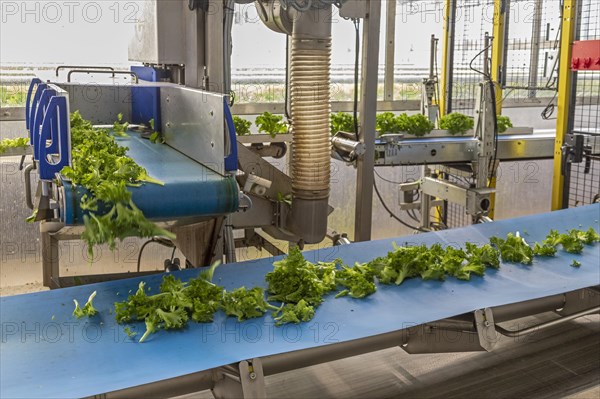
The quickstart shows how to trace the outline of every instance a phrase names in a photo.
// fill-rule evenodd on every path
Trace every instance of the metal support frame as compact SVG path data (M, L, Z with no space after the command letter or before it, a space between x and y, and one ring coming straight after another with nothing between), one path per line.
M425 165L423 169L421 187L421 213L420 228L427 230L431 227L431 203L436 197L468 208L467 213L472 216L475 223L481 216L488 216L493 208L492 195L496 189L489 183L490 171L497 169L497 156L495 134L496 130L494 114L496 105L493 100L491 85L489 81L480 82L475 111L475 136L478 143L472 155L473 157L470 161L475 177L475 188L465 189L457 185L430 177L432 171ZM489 38L486 33L486 48L489 47ZM431 150L430 154L438 155L436 151ZM444 146L443 150L447 151Z
M565 137L568 133L571 122L570 120L571 108L575 106L571 102L571 96L573 84L573 73L571 69L572 44L575 38L577 9L577 0L564 0L562 18L558 88L556 135L554 157L554 167L552 193L552 210L562 209L567 205L565 198L565 177L563 173L562 158L562 149Z
M432 197L457 204L466 208L469 215L476 216L482 214L486 214L489 209L489 197L494 189L480 188L465 188L441 179L428 177L424 177L421 183L421 190L425 197Z
M266 398L266 394L262 361L259 357L251 360L241 362L235 366L225 366L217 370L215 378L215 382L212 388L213 395L218 399L223 398L246 398L251 399Z
M377 0L369 0L369 11L363 26L363 51L362 74L362 88L361 92L359 138L366 146L366 151L364 156L357 160L357 178L354 241L367 241L371 239L372 223L372 213L374 174L375 148L376 112L378 77L379 42L381 11L381 2Z
M442 71L440 90L440 117L441 117L451 112L452 85L453 85L452 73L454 53L455 30L456 18L457 0L445 0L444 11L445 21L444 19L443 34L443 48Z
M260 234L253 228L244 229L244 237L242 238L235 239L235 248L241 248L254 247L260 250L264 249L270 254L274 256L278 256L285 255L285 253L272 243Z
M130 399L152 397L158 398L179 396L210 389L216 398L234 397L247 398L262 398L266 396L264 377L336 360L399 346L409 354L487 351L493 351L502 336L522 336L568 322L580 317L598 312L600 304L600 292L598 287L591 287L556 295L490 308L478 309L473 312L438 321L417 325L406 325L396 331L355 340L269 356L244 360L237 363L140 386L94 396L94 399L103 399L126 398ZM521 330L509 330L497 324L553 311L563 317Z
M439 106L436 95L438 80L435 68L437 52L438 39L432 34L430 44L430 68L428 78L423 79L421 87L421 113L426 116L427 116L430 121L437 125L437 123L439 116Z

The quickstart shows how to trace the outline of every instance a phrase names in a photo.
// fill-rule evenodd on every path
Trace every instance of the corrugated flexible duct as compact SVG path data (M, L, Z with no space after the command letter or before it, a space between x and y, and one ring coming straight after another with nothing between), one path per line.
M331 6L325 8L313 9L296 14L294 21L290 62L291 109L293 140L293 156L291 165L293 197L292 207L288 221L293 231L307 243L318 243L324 239L327 229L328 203L330 188L330 158L331 154L330 133L330 81L331 59Z

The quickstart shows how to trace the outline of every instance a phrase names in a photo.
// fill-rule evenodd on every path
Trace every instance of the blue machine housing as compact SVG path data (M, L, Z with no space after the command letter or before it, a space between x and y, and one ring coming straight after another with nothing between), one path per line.
M160 104L160 91L159 87L132 87L131 94L132 92L132 123L137 124L147 124L152 118L154 121L155 130L160 132L161 125ZM132 66L131 71L137 74L140 80L151 82L158 82L167 77L166 72L149 67L141 66Z

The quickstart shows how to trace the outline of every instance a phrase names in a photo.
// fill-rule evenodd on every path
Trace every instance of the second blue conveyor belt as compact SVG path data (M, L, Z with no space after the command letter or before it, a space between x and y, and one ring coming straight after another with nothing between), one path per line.
M600 244L586 246L581 256L559 250L556 257L535 259L531 266L502 263L498 270L487 270L485 276L465 281L449 278L445 282L410 279L399 286L378 284L375 294L363 299L327 297L310 322L276 327L270 314L242 322L226 317L222 311L217 312L212 323L190 323L180 331L158 331L141 344L124 334L124 326L116 324L113 303L123 301L137 290L140 281L146 281L150 294L158 292L161 275L95 284L24 295L0 298L0 319L2 330L0 345L0 398L39 398L85 397L169 379L250 359L297 351L379 335L481 309L526 301L600 285ZM463 228L321 249L304 253L309 261L330 261L338 257L350 265L386 255L394 242L398 245L435 244L464 246L465 242L486 244L491 236L501 236L518 231L531 243L543 240L551 228L559 230L599 228L600 204L471 226ZM217 268L212 282L231 290L242 286L266 288L265 274L273 269L274 257L224 265ZM73 298L83 304L94 290L98 293L93 303L100 313L89 319L73 318ZM198 276L199 270L186 270L172 274L183 280ZM141 336L145 329L143 321L130 326ZM580 261L581 267L571 267L572 260Z

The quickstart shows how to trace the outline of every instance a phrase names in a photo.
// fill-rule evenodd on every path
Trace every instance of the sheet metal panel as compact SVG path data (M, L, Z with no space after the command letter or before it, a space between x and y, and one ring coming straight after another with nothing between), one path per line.
M161 114L164 139L174 148L195 160L214 170L222 173L224 169L225 144L224 104L222 95L181 87L161 87Z
M158 332L141 345L129 340L110 312L115 301L120 301L136 289L140 279L132 279L11 297L0 298L0 318L2 329L0 345L0 397L81 397L171 378L243 360L367 337L453 316L481 308L525 301L600 284L600 245L585 248L583 256L570 255L560 250L556 258L535 259L533 266L505 264L497 271L489 270L484 277L475 277L469 282L449 279L445 282L410 280L399 286L379 286L375 294L362 300L328 297L310 322L276 329L270 316L239 323L218 313L213 324L191 324L183 331ZM550 228L559 229L599 227L600 204L440 232L328 248L305 253L309 260L329 260L338 257L349 263L368 261L391 250L392 242L460 245L467 241L483 243L491 236L520 230L528 241L542 240ZM264 276L272 267L273 258L220 266L215 273L214 281L230 290L239 286L265 286ZM75 320L72 315L74 297L83 302L93 290L99 291L94 304L101 314L89 320ZM161 276L144 278L153 291L157 291ZM198 270L187 270L175 274L183 279L197 276ZM580 269L569 266L573 258L582 261ZM136 324L137 331L143 332L143 325Z

